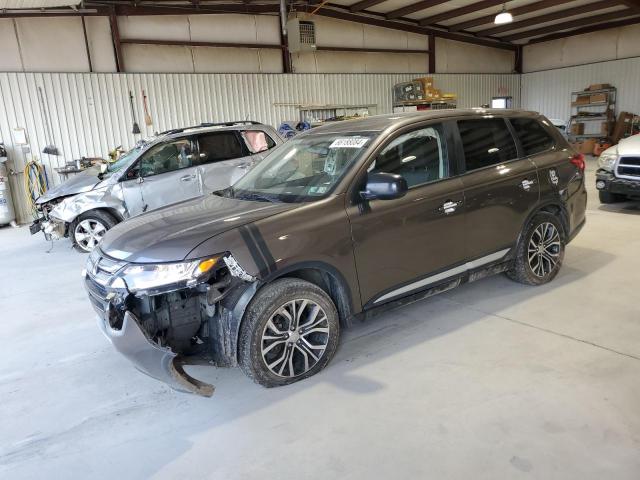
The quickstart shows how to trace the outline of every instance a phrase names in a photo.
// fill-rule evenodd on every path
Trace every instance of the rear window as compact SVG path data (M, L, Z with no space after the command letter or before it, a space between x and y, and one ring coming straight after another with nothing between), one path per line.
M232 159L241 158L248 154L241 144L236 131L224 131L222 132L217 132L201 134L198 139L199 143L199 164L204 164Z
M517 150L514 140L503 119L492 118L494 119L478 119L458 121L458 126L463 146L465 157L466 171L471 171L485 167L502 163L517 158Z
M510 120L521 143L525 156L531 155L551 149L555 143L553 138L537 120L526 118L517 118Z

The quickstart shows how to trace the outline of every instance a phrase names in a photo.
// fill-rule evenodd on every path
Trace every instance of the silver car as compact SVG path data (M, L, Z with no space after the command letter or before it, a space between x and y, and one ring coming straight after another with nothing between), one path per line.
M90 168L47 192L35 201L41 216L31 226L31 233L43 232L47 241L68 236L79 251L90 252L99 243L106 231L125 219L168 205L227 188L240 178L271 149L283 141L275 130L263 124L248 121L208 124L165 132L131 150L114 163Z

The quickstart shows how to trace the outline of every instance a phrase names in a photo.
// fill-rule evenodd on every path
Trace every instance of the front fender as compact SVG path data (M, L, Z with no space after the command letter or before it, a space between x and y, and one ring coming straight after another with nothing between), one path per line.
M121 189L119 184L117 184L68 197L58 204L51 210L50 215L54 219L62 222L71 223L80 215L88 211L98 209L104 209L116 212L120 218L126 218L126 209Z

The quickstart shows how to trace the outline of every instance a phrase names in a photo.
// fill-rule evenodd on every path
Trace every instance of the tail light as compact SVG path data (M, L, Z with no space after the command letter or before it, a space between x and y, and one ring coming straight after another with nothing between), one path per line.
M575 153L571 158L570 163L571 163L577 167L581 172L584 172L586 166L585 161L585 157L584 155L580 153Z

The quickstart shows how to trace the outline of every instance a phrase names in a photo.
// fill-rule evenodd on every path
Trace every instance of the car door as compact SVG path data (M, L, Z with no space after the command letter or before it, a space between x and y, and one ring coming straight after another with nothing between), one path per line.
M198 168L202 173L202 188L205 194L229 187L245 174L253 164L253 160L247 147L236 130L224 130L204 133L198 135L198 156L197 160Z
M467 257L478 265L500 260L515 243L530 209L539 201L539 186L536 167L528 158L519 158L517 147L509 126L503 118L487 117L483 118L462 119L457 121L459 137L464 160L462 180L464 187L466 217L467 245Z
M164 206L199 196L201 192L196 168L193 164L194 143L192 137L185 137L161 143L150 148L139 160L139 177L142 212L153 210Z
M457 273L455 267L464 262L464 204L463 185L453 169L450 129L446 124L435 123L416 127L395 137L371 160L366 172L381 172L401 174L406 180L410 190L404 197L392 200L361 200L346 208L351 224L355 256L363 304L376 305L437 284Z

